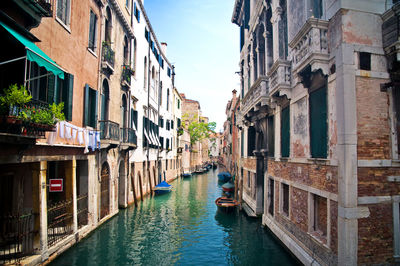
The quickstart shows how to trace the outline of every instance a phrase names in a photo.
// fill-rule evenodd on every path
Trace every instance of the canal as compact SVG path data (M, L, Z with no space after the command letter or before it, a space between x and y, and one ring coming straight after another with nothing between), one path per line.
M136 207L120 210L119 214L103 225L83 240L65 252L51 263L53 265L174 265L293 265L297 263L273 237L266 229L262 228L260 219L249 218L242 213L227 214L218 212L214 202L221 194L222 190L217 181L217 170L211 170L207 173L184 179L180 178L171 183L174 188L170 194L148 197Z

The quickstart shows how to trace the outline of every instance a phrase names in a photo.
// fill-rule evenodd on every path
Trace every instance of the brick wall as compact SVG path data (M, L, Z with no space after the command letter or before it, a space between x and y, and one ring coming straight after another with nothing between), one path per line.
M388 176L400 176L400 168L389 167L387 168L376 168L358 167L358 196L377 196L392 195L396 195L400 194L400 183L396 182L388 182L387 179Z
M307 185L326 191L333 193L338 193L337 178L337 166L329 166L309 164L296 163L282 162L278 162L269 160L268 165L268 171L269 175L279 177L288 180L295 181L302 184Z
M330 201L330 205L331 223L331 238L330 245L331 249L334 254L337 254L338 246L338 203L334 201Z
M380 92L380 84L388 81L380 79L376 79L364 77L356 77L357 116L357 127L358 143L357 147L358 159L390 159L390 149L391 145L390 140L390 129L388 107L389 100L386 92Z
M369 218L358 219L358 264L372 264L377 262L381 263L386 262L393 262L392 258L393 254L393 231L392 208L392 203L384 203L386 204L368 205L366 206L369 208L370 214Z
M307 206L308 198L308 192L303 190L292 187L291 189L290 204L291 221L302 230L302 231L307 232L308 226L308 215L307 210L308 210Z

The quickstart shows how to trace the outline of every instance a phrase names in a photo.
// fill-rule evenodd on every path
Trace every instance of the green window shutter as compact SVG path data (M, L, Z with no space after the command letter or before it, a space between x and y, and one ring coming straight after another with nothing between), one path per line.
M290 106L286 107L287 108L282 109L281 116L281 156L284 157L289 157L290 153Z
M85 84L84 95L84 126L88 126L89 124L89 107L90 109L89 102L89 88L88 84Z
M98 103L98 92L96 89L94 92L94 100L92 102L92 109L93 113L92 120L92 126L93 128L97 128L98 112L98 107L97 109Z
M48 82L47 99L47 103L51 104L55 102L55 92L56 80L56 76L53 74L52 74L48 76Z
M269 116L268 119L268 156L270 157L274 157L274 149L275 139L274 132L275 134L274 125L274 116Z
M327 156L327 101L327 90L326 86L311 93L310 94L310 132L311 154L311 158L326 158Z
M64 103L64 112L66 120L71 121L72 121L72 113L73 93L73 88L74 78L73 74L65 73L65 75L62 87L63 87L62 94L62 100Z
M136 110L133 110L133 118L134 116L133 121L134 123L137 130L138 125L138 121L137 123L138 118L138 114Z

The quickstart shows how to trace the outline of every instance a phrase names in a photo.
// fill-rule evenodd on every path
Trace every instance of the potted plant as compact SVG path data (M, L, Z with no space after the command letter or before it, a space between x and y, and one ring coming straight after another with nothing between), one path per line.
M0 96L0 104L2 107L3 113L5 109L6 111L5 115L13 116L17 116L21 107L25 105L27 103L31 101L32 97L24 86L21 85L19 88L17 84L14 84L9 86L9 88L4 90L5 94L5 95Z

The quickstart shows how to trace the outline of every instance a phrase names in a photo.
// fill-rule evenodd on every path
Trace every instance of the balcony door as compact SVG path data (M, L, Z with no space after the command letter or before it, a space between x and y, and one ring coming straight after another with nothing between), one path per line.
M108 116L109 110L109 88L108 81L105 79L104 78L103 85L103 90L101 104L102 104L101 109L101 117L100 119L104 121L108 120L109 114Z

